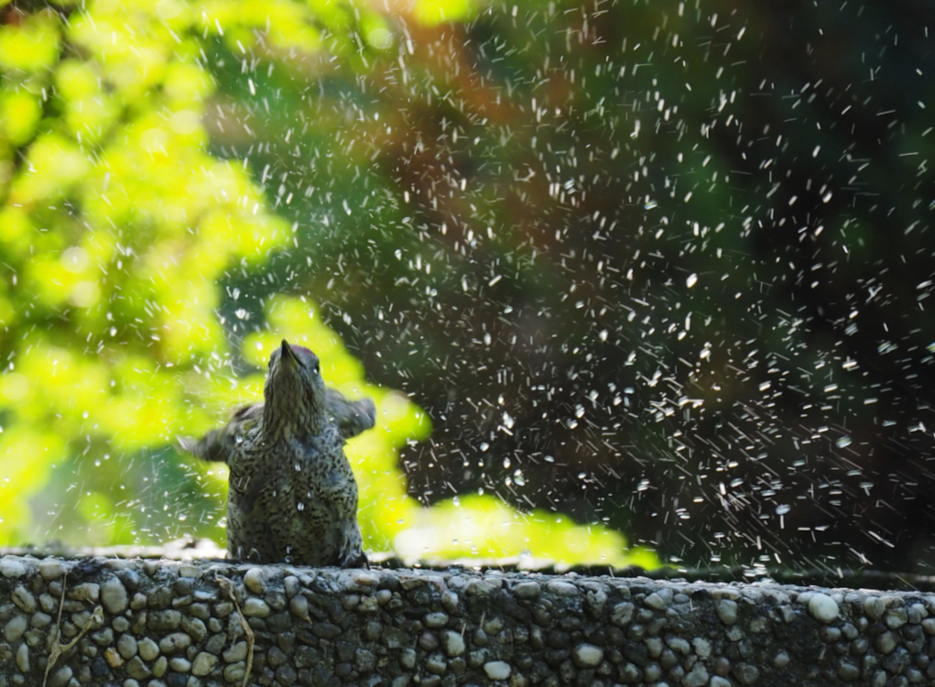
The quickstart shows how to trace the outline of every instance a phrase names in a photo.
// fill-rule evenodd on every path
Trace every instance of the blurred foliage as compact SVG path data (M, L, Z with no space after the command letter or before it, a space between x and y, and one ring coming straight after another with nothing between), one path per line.
M300 254L299 246L321 246L335 230L327 223L290 221L277 209L283 199L271 195L266 171L211 150L211 137L224 128L225 87L251 93L282 64L292 65L280 101L301 101L308 85L295 76L313 61L339 60L349 73L365 73L402 37L390 18L361 3L274 1L259 4L234 0L134 2L97 0L38 7L15 2L0 9L0 357L0 544L39 543L50 538L76 544L153 543L184 535L212 537L222 544L226 470L177 454L173 437L204 432L222 422L227 408L260 398L267 353L284 337L310 347L322 357L325 381L347 394L372 396L378 406L378 427L349 442L346 450L360 484L360 521L369 550L399 548L408 555L514 555L524 552L569 561L659 564L647 549L628 554L624 538L603 526L576 526L566 517L535 510L520 513L491 494L425 508L408 495L398 450L428 436L432 423L405 395L364 381L364 369L322 318L315 293L298 286L266 289L262 298L247 298L236 282L249 278L276 284L276 257ZM464 0L416 3L413 20L426 27L473 17L477 8ZM317 137L337 134L325 120L314 124ZM266 115L275 120L277 106L264 99ZM237 119L238 131L250 133L246 119ZM393 246L393 231L381 238Z

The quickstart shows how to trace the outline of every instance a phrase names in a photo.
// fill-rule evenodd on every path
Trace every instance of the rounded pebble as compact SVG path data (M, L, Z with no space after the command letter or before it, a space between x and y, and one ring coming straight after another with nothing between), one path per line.
M446 613L440 612L426 614L422 620L426 627L435 629L444 627L448 622L449 617Z
M489 661L482 666L489 679L494 680L505 680L510 677L512 670L511 666L507 663L503 661Z
M138 651L138 643L135 637L129 634L123 634L118 640L117 645L117 649L120 655L125 659L129 659L136 655Z
M188 648L191 644L191 638L188 634L181 632L177 632L164 636L159 642L159 647L162 653L169 654L180 652Z
M138 642L139 655L146 661L153 661L159 654L159 647L153 639L146 637Z
M61 560L52 558L48 558L40 561L38 566L40 574L45 580L49 581L58 579L64 576L65 568Z
M466 647L464 639L460 633L449 630L445 632L444 641L445 651L449 657L461 656L465 651Z
M3 635L5 640L11 644L18 641L24 634L28 626L28 619L26 615L17 614L12 617L5 625L3 629Z
M267 618L271 613L271 609L265 600L253 597L249 597L243 605L243 615L249 617Z
M727 625L731 625L736 623L738 619L738 607L735 601L728 599L723 599L718 602L716 610L717 615L722 622Z
M117 577L113 577L102 583L100 591L101 602L107 612L113 615L118 615L128 608L129 602L127 591L122 582Z
M196 676L204 676L209 674L218 662L218 657L208 652L201 652L196 655L191 667L191 673Z
M811 616L820 622L827 624L833 622L839 615L839 608L837 603L828 595L821 593L814 593L808 601L808 611Z
M548 583L547 588L549 592L561 597L570 597L578 594L578 587L572 583L560 580L553 580Z
M517 598L524 599L534 599L538 597L540 593L540 586L537 582L531 581L525 581L527 582L522 582L513 587L513 591Z
M309 608L307 598L302 594L296 594L289 602L290 613L301 619L305 619L308 618L308 612Z
M590 668L597 667L602 662L604 653L603 649L591 644L581 644L576 646L572 654L575 664L582 668Z
M264 573L262 568L258 567L248 569L244 575L243 580L244 584L248 590L255 594L261 595L265 593L266 589L266 582Z
M0 561L0 574L8 578L16 578L21 577L27 573L28 569L25 563L17 558L12 556L4 556Z
M15 662L17 666L22 673L28 673L30 666L29 648L27 642L22 642L16 652Z
M242 641L234 644L222 654L224 661L228 663L234 663L242 661L247 657L247 646L246 642Z

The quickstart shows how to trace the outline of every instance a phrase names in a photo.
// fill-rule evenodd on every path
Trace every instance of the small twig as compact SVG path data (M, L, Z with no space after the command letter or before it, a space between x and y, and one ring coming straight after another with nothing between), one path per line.
M233 582L229 579L216 573L214 578L221 588L225 590L234 604L237 611L240 624L247 638L247 645L248 649L246 670L243 682L241 687L247 687L249 677L251 673L254 653L255 635L252 629L247 622L235 596Z
M76 637L66 644L60 643L61 620L66 592L68 571L66 568L62 582L62 592L57 619L53 631L49 636L51 644L43 681L43 687L46 687L50 672L61 656L71 650L86 633L95 625L99 627L103 622L103 609L101 605L96 606L88 621Z

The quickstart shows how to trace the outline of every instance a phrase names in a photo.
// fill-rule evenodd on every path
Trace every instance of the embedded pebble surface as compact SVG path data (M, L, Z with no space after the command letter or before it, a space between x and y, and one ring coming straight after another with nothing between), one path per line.
M667 685L671 687L738 687L748 685L868 685L872 687L935 684L935 595L761 584L726 584L489 571L367 570L312 569L282 565L262 566L206 561L35 558L11 555L0 558L0 686L222 687L227 685L441 687L461 685L558 686Z

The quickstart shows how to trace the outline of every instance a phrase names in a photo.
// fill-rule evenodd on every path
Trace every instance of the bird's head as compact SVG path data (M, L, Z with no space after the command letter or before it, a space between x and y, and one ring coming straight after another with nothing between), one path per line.
M290 345L284 338L280 347L273 351L270 357L267 377L264 389L265 403L265 417L277 424L285 422L298 423L302 428L320 432L319 422L324 422L325 386L320 371L319 358L309 349L295 345Z

